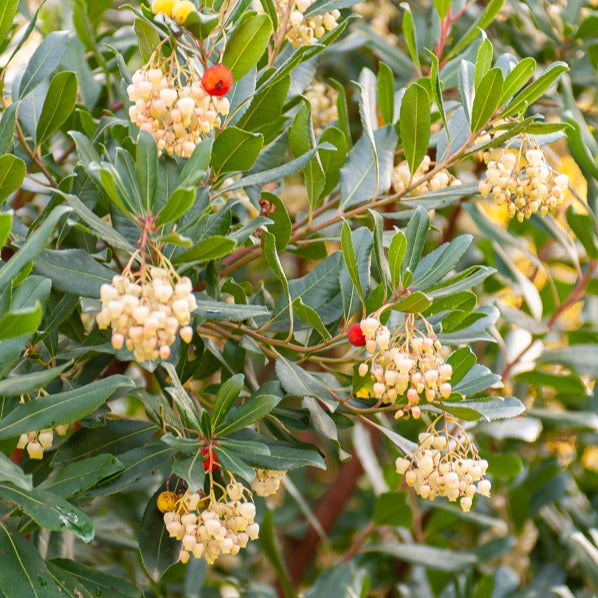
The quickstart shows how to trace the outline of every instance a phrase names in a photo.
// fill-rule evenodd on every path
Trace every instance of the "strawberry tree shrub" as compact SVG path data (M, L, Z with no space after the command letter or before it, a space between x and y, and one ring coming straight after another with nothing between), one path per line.
M5 0L0 11L0 318L0 593L7 598L71 596L437 596L596 595L598 580L598 535L595 511L598 465L596 303L598 152L595 95L598 14L591 4L494 1L486 3L317 0L159 0L129 4L59 0L40 3Z

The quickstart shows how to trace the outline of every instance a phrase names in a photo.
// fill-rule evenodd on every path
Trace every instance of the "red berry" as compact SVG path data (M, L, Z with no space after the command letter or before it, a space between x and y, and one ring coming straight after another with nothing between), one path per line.
M207 69L202 78L202 85L207 93L213 96L222 96L227 94L231 89L233 82L233 75L230 69L220 63Z
M202 456L204 459L204 469L206 472L210 471L212 472L219 467L219 463L216 454L210 449L206 447L202 449Z
M361 329L360 324L356 324L352 325L347 334L347 337L350 343L355 346L364 346L366 343L366 339Z

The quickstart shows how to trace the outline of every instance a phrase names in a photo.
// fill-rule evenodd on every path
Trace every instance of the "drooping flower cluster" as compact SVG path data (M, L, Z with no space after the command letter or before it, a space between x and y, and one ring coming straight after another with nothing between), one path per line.
M306 17L305 14L315 0L275 0L275 6L277 13L279 22L283 23L287 22L287 28L286 37L294 47L298 47L313 44L317 40L324 36L326 32L334 30L337 26L337 20L340 16L340 11L336 9L324 13L324 14Z
M286 475L286 470L271 470L259 468L256 471L256 475L251 485L252 488L258 496L265 497L275 494L280 488L282 478Z
M432 402L450 396L452 389L450 382L452 371L451 365L446 363L442 356L443 348L430 329L423 333L416 329L408 319L405 329L401 329L392 333L374 317L369 317L361 321L360 326L366 340L366 349L372 356L368 361L360 364L358 373L363 377L369 374L373 384L374 396L386 404L394 403L406 396L406 407L397 412L396 417L409 414L416 419L422 414L418 405L422 399Z
M221 554L237 555L241 549L246 547L249 541L257 539L259 534L259 525L254 521L256 513L255 504L245 496L246 490L241 483L230 482L220 501L199 493L186 491L182 496L169 491L159 494L157 503L159 510L164 513L163 521L170 536L182 542L179 560L186 564L191 557L202 558L212 565Z
M165 267L143 266L137 273L130 270L130 263L121 275L115 275L111 284L102 284L100 291L102 308L96 317L99 329L112 328L112 345L117 351L124 346L133 353L138 361L168 359L171 345L175 342L177 333L184 342L190 342L194 332L190 325L191 314L197 307L196 299L192 292L192 284L188 277L179 277L169 264Z
M204 87L198 74L191 69L181 67L176 60L176 52L167 61L168 67L156 63L154 59L133 75L132 82L127 89L129 99L133 104L129 109L129 117L142 131L146 131L154 137L159 151L165 151L171 156L189 157L203 138L207 137L212 130L221 126L221 115L228 115L230 105L227 98L209 94Z
M549 166L541 149L531 144L525 136L521 149L517 151L504 148L489 149L482 154L487 167L484 180L480 181L478 189L482 196L486 197L491 195L498 205L506 204L510 218L515 217L520 222L538 212L544 215L560 206L564 199L564 192L569 184L567 175L557 173Z
M21 449L26 449L28 454L31 459L42 459L45 450L50 449L52 445L54 437L54 431L60 436L65 436L69 428L69 424L65 424L50 428L30 432L21 434L18 441L16 448Z
M458 427L454 434L448 431L448 421L442 430L436 430L434 424L425 432L419 434L419 443L417 449L407 458L399 457L396 461L396 471L404 477L406 484L414 489L418 495L425 499L433 500L438 496L445 496L452 502L459 500L459 506L466 512L471 509L473 497L476 493L486 496L490 496L491 482L484 477L488 467L487 461L479 458L476 447L463 430Z
M338 119L338 113L337 104L338 92L332 87L320 82L315 82L306 90L305 95L311 105L312 122L315 133L318 134L328 125Z
M404 192L411 184L424 176L429 171L432 164L430 157L426 155L412 177L407 161L404 160L394 167L392 174L392 184L393 190L397 193ZM417 195L439 190L451 186L462 185L461 181L445 169L441 169L428 180L426 180L410 191L410 194Z

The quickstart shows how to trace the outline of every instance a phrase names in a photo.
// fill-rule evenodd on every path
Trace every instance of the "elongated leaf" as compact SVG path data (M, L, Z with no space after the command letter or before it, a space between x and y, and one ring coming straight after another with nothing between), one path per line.
M506 77L504 81L500 100L498 105L501 106L510 100L529 80L536 70L536 61L530 57L526 57L521 60Z
M31 490L33 487L31 474L24 474L23 470L4 454L0 452L0 481L9 482L15 486L23 490Z
M525 407L519 400L514 397L501 397L486 401L464 401L443 404L443 409L452 414L463 419L470 420L476 420L482 418L487 421L491 421L516 417L525 411Z
M289 327L292 332L294 324L294 319L291 294L288 281L276 249L276 241L274 235L269 232L265 232L263 236L263 244L264 256L268 265L282 286L287 303L289 318Z
M350 225L345 221L341 229L341 245L344 261L354 286L363 304L365 300L364 294L360 279L360 274L358 268L357 257L355 251Z
M267 47L272 30L272 23L267 14L260 14L252 17L244 21L242 25L236 29L226 45L226 51L224 55L223 63L232 71L235 80L239 80L254 66L255 66Z
M405 232L407 240L407 245L402 265L402 269L403 273L407 271L414 272L422 254L429 226L429 217L426 210L422 207L418 207L410 219Z
M75 73L70 71L62 71L54 76L50 84L37 125L36 132L36 144L39 145L43 142L66 121L74 109L77 98L77 77Z
M234 321L242 321L253 318L262 317L268 317L271 312L267 307L260 305L254 305L232 304L224 302L213 301L200 299L196 302L198 306L195 312L198 316L215 321L231 320Z
M13 139L16 123L16 115L19 104L16 102L9 106L4 110L0 119L0 155L6 153Z
M29 61L26 68L20 83L18 98L23 98L37 86L42 80L47 79L59 64L66 50L68 39L68 31L54 31L46 36Z
M301 405L310 413L310 418L316 431L322 436L332 441L338 450L339 458L343 461L350 459L350 454L342 449L338 436L338 431L333 419L321 406L315 398L308 396L303 398Z
M430 100L427 92L420 84L412 83L404 94L401 104L399 122L402 143L411 174L413 174L421 163L428 149L430 134L431 119L430 114Z
M26 432L48 428L52 428L78 420L92 412L98 407L118 388L129 388L133 386L132 380L124 376L117 375L93 382L81 388L39 398L18 406L0 421L0 439L16 437Z
M432 300L426 295L420 291L416 291L410 295L400 300L393 304L392 309L403 312L414 313L420 313L424 311L432 304Z
M212 411L212 429L216 428L220 422L228 413L244 387L244 374L236 374L224 382L221 386L217 394Z
M0 157L0 203L21 186L26 174L26 167L25 163L22 159L15 157L11 153Z
M159 168L158 167L158 150L154 139L152 135L145 131L141 131L138 139L136 159L136 173L141 193L141 197L147 214L153 212L153 203L156 192Z
M390 270L392 287L396 290L401 280L401 273L403 265L403 261L406 254L407 246L407 239L405 235L402 231L398 231L394 235L391 241L388 252L388 261Z
M222 173L249 170L257 158L262 148L264 141L263 135L258 133L253 133L234 127L228 127L219 134L214 143L212 151L212 165L215 175L218 176Z
M423 566L430 569L451 572L459 571L470 568L476 565L478 561L477 557L473 554L464 551L456 552L446 549L442 549L430 546L410 543L410 544L379 545L367 547L368 552L378 552L394 556L394 557L407 562Z
M33 307L29 307L7 312L0 317L0 340L16 338L36 332L41 321L42 317L42 305L38 302Z
M214 235L200 241L197 245L177 256L172 260L173 264L204 262L224 257L232 252L236 246L236 241L230 238L218 235Z
M482 129L490 119L499 105L502 90L503 80L502 71L496 67L491 69L485 74L476 90L472 111L471 126L471 131L475 133Z
M25 539L18 531L4 521L0 520L0 548L2 555L0 562L0 577L3 593L6 598L22 598L27 595L33 598L64 598L64 594L60 592L39 553L30 540Z
M71 531L85 542L89 542L93 539L95 532L91 518L59 496L55 494L36 488L29 490L24 490L6 482L0 482L0 498L5 501L14 503L42 527L55 531Z
M0 7L0 40L4 40L6 37L12 26L14 18L16 14L18 6L18 0L5 0Z
M492 44L488 38L485 38L480 45L476 59L475 72L475 83L476 93L484 76L485 76L492 66L493 50Z
M380 109L385 124L394 124L394 77L391 68L383 62L380 62L377 83L377 92Z
M421 67L419 58L419 54L417 46L417 39L413 17L409 4L403 1L400 5L403 11L402 28L408 50L412 61L418 70L421 71Z
M6 286L25 266L29 262L35 259L43 249L47 242L57 221L65 214L69 212L70 208L63 206L58 206L51 212L38 229L31 234L16 254L5 264L0 269L0 289Z
M66 249L64 250L44 250L34 261L34 271L44 275L51 279L54 287L63 291L73 293L82 297L99 298L101 284L110 283L115 273L95 260L83 249Z
M294 313L299 319L308 324L313 328L321 335L323 339L327 339L331 338L330 332L327 329L323 323L320 316L316 310L311 307L306 305L302 302L301 297L297 297L293 302L292 307Z
M248 399L245 404L229 412L227 415L216 429L217 434L224 435L240 430L249 425L262 419L280 402L281 398L274 395L261 395Z
M201 451L197 451L194 455L175 460L175 462L172 469L173 473L181 478L185 481L192 492L197 492L203 489L205 471L204 466L204 459Z

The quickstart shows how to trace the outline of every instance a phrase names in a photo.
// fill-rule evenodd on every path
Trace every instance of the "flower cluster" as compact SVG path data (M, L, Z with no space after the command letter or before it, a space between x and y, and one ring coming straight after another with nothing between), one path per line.
M256 471L256 475L251 485L252 488L258 496L265 497L275 494L280 487L281 481L286 474L286 470L271 470L259 468Z
M244 497L246 491L242 484L231 482L226 486L226 491L219 501L199 493L186 491L182 496L169 491L159 494L157 503L159 510L164 513L163 518L166 529L171 537L183 542L179 557L180 562L187 563L191 557L204 559L212 565L221 554L235 555L248 544L249 540L256 540L259 534L259 526L254 520L256 513L255 504Z
M56 426L54 429L49 428L21 434L18 441L16 448L21 449L26 449L28 454L31 459L43 459L44 450L51 448L54 437L54 430L60 436L65 436L69 428L69 424Z
M540 147L531 146L525 137L523 147L516 153L505 148L489 149L482 154L487 167L485 177L479 184L479 192L485 197L491 195L499 205L506 204L510 218L515 217L521 222L539 211L544 216L550 210L554 210L562 204L568 183L567 175L556 173L548 164ZM525 150L525 144L530 149Z
M115 275L111 284L102 284L100 291L102 307L96 318L99 328L104 329L112 327L112 345L117 351L124 346L133 353L138 361L166 359L170 356L170 346L175 342L177 332L183 341L190 342L194 332L190 325L191 315L197 306L191 282L187 277L179 278L172 268L144 267L138 272L132 272L128 265L122 275Z
M466 512L471 509L473 496L478 493L484 496L490 496L491 482L484 477L488 466L487 461L479 458L476 448L462 429L458 429L456 435L451 435L446 424L443 431L436 430L433 424L427 431L419 434L419 443L417 449L407 458L399 457L396 461L396 471L404 477L406 484L414 489L418 495L425 499L433 500L437 496L446 496L451 503L459 499L459 506Z
M362 378L369 373L373 383L373 393L376 398L387 404L394 403L401 397L406 396L407 404L405 408L397 412L396 417L409 414L418 419L421 413L418 405L423 397L429 402L442 398L448 398L452 391L450 381L452 374L452 367L443 360L442 353L443 348L430 329L424 335L408 321L405 328L392 335L387 327L382 325L376 317L369 317L361 321L360 326L366 340L366 350L373 355L368 362L361 363L358 370Z
M337 20L340 16L340 11L336 9L323 14L307 17L303 14L308 10L315 0L274 0L279 22L287 22L287 28L286 37L294 47L298 47L312 44L318 39L324 36L326 32L334 30L337 26Z
M132 82L127 89L129 100L133 103L129 110L130 119L143 131L150 133L154 138L160 152L165 151L171 156L189 157L203 138L207 137L212 130L221 126L220 115L228 115L230 105L227 98L212 95L206 91L198 74L191 70L182 69L178 64L167 70L151 62L133 74ZM171 59L176 61L176 53L172 53Z
M320 82L315 82L306 90L305 95L311 106L312 122L315 133L318 134L328 125L338 119L338 115L337 102L338 92L332 87Z
M394 167L392 174L392 184L393 190L397 193L402 193L415 181L421 178L429 171L432 164L430 157L426 155L412 177L407 161L403 161ZM441 169L428 180L423 182L409 192L410 194L417 195L439 190L447 187L461 185L461 181L445 169Z

